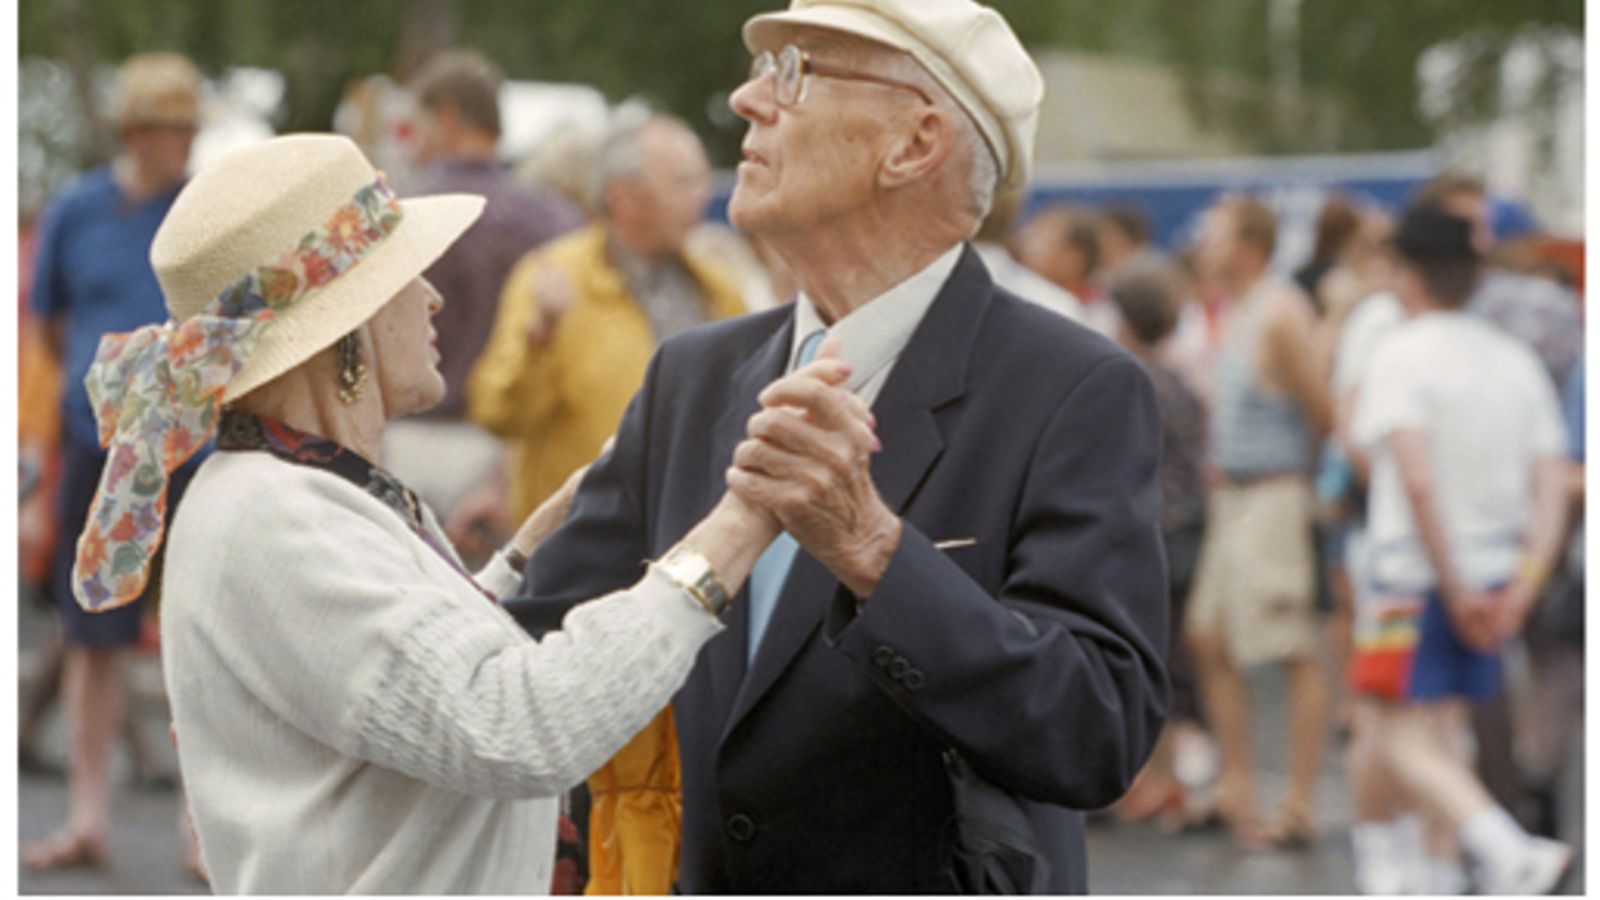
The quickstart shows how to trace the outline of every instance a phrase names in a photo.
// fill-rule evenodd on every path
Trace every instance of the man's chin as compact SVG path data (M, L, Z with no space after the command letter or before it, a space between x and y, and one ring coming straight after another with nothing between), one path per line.
M745 190L737 186L730 198L727 210L729 221L736 229L749 233L757 233L761 227L763 218L759 212L759 204L752 201Z

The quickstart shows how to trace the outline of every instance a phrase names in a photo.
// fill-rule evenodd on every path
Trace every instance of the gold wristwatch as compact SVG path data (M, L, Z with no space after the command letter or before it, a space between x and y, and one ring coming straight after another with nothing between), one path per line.
M707 558L699 552L682 548L677 548L656 564L660 571L688 592L712 615L720 616L730 603L730 597Z

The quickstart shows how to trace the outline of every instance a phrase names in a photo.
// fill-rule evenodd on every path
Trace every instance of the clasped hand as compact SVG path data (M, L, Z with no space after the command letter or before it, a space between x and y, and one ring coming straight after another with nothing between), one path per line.
M849 364L837 356L837 340L829 337L813 363L770 384L758 397L762 409L749 420L747 438L736 447L727 476L728 486L737 496L775 515L782 527L860 599L871 595L900 542L900 519L884 504L871 479L870 460L882 447L875 433L875 419L865 403L844 386L850 372Z
M1450 598L1446 606L1453 628L1464 643L1476 650L1487 653L1496 651L1520 631L1537 599L1537 592L1521 580L1514 580L1503 587L1492 591L1470 590L1457 597Z

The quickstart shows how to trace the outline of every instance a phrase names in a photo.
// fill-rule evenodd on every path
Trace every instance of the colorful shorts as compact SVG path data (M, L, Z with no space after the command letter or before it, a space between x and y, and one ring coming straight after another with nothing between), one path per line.
M1436 591L1421 595L1375 593L1363 598L1357 616L1349 675L1352 689L1361 694L1387 700L1408 702L1461 698L1476 702L1488 699L1498 693L1501 664L1499 654L1476 651L1458 640L1441 597Z

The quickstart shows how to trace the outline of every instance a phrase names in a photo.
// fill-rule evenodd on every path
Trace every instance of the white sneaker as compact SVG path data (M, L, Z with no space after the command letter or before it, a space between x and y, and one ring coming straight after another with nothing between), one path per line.
M1372 896L1416 895L1426 893L1418 861L1423 858L1420 845L1415 839L1421 835L1413 835L1415 821L1391 823L1383 822L1361 823L1351 828L1355 882L1357 891L1362 894Z
M1418 895L1420 891L1415 889L1411 875L1405 868L1382 856L1375 856L1357 863L1355 871L1356 890L1359 894L1370 896Z
M1481 886L1483 893L1491 895L1543 895L1552 892L1558 885L1572 862L1573 852L1567 844L1542 837L1529 837L1517 858L1484 869Z

